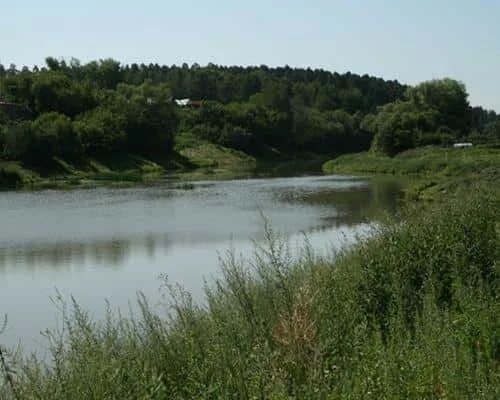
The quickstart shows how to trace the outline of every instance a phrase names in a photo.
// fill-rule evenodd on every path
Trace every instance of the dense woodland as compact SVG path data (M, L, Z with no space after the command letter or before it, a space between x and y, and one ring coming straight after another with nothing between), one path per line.
M307 151L332 155L373 149L390 155L409 148L429 144L446 144L466 139L476 142L494 142L500 140L500 118L496 113L468 105L466 88L460 83L450 79L426 82L414 87L365 75L331 73L324 70L258 67L228 67L213 65L161 66L157 64L125 65L110 59L81 64L78 60L65 61L47 57L45 67L21 68L0 66L1 87L0 128L0 158L21 161L31 165L42 165L57 157L74 160L84 157L103 157L118 153L132 153L147 156L167 155L171 153L177 136L187 133L204 140L252 153L269 146L294 152ZM200 108L178 107L174 100L182 98L202 100Z

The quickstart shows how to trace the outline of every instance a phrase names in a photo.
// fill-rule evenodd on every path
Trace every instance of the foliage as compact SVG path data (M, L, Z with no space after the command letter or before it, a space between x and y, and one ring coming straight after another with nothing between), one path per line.
M32 99L29 103L33 103L37 113L58 112L73 117L90 108L95 104L93 96L90 87L73 81L68 77L62 73L50 72L43 72L34 77L33 84L31 88Z
M17 70L14 65L10 69L1 68L5 77L2 90L7 101L29 110L31 114L17 115L11 110L0 118L0 125L7 125L10 132L20 132L22 142L26 126L22 120L32 121L46 113L56 112L74 121L75 140L82 140L83 155L108 154L118 151L136 153L148 156L171 153L173 146L173 137L179 126L179 134L188 132L203 140L252 153L269 146L293 150L305 148L327 153L366 149L370 142L359 132L359 116L401 96L405 88L397 82L350 74L342 75L321 70L259 67L224 67L210 64L205 67L194 66L124 65L110 59L95 61L83 65L74 58L68 62L50 57L46 61L47 67ZM174 106L173 98L190 98L204 101L201 109L181 110ZM335 111L347 114L349 121L329 121ZM25 161L19 151L13 151L6 157ZM52 156L47 153L39 157L48 160ZM20 128L10 129L15 125Z
M429 108L439 112L439 120L436 122L441 126L446 126L452 130L461 131L467 127L467 114L469 110L468 95L464 84L449 78L439 80L435 80L424 82L410 89L409 87L407 96L414 104L423 108Z
M481 120L473 121L475 115L482 111L470 108L467 99L468 95L463 84L451 79L444 79L425 82L408 89L404 100L400 100L385 105L379 108L376 114L367 116L363 126L375 136L372 146L374 150L391 156L408 149L425 145L448 144L467 136L474 137L476 142L483 137L487 140L495 136L491 129L496 120L485 124ZM475 125L475 130L470 130Z
M116 93L111 94L106 100L112 110L117 113L121 113L126 119L126 147L132 153L136 152L146 155L154 155L160 153L167 153L173 148L173 135L178 122L176 113L170 98L170 89L164 85L155 85L148 82L138 86L119 84Z
M96 108L81 115L74 121L74 128L76 135L80 138L84 151L88 154L101 154L109 152L118 152L122 150L126 139L126 134L125 129L126 119L122 114L118 114L104 108Z
M124 65L110 58L83 64L73 58L69 62L48 57L45 67L23 68L20 72L12 65L8 70L0 66L4 76L2 92L7 101L15 105L1 110L0 123L4 144L6 135L10 143L5 158L31 162L20 149L29 137L36 137L32 122L47 113L56 113L69 117L74 124L74 143L81 141L82 147L79 152L58 152L64 157L104 155L118 152L136 154L156 159L172 157L175 137L188 133L200 140L240 150L253 155L262 154L271 146L285 152L310 152L332 155L369 150L370 146L376 151L390 155L412 148L427 145L446 145L458 140L472 140L476 143L492 143L499 140L499 117L496 113L468 105L466 88L460 83L451 79L434 80L410 87L366 75L361 76L351 73L339 74L317 69L253 67L227 67L210 64L203 67L197 65L167 66L138 64ZM194 107L177 107L173 99L189 98L197 101ZM48 163L54 152L40 154L36 163Z
M73 158L77 158L81 153L81 143L78 136L74 134L72 122L67 116L55 112L51 112L40 115L31 125L32 140L29 146L29 152L28 159L35 161L43 162L45 157L62 156Z
M490 169L500 169L500 150L496 148L477 147L458 149L451 148L427 147L410 150L400 153L394 157L380 155L369 152L343 155L327 162L323 166L323 171L328 174L337 173L368 173L383 174L387 173L404 175L408 174L429 175L433 176L442 174L448 177L465 175Z
M41 165L46 164L51 161L52 157L59 156L78 159L81 154L81 143L78 136L74 132L72 122L67 116L54 112L50 112L41 115L33 121L24 121L17 123L10 123L1 127L0 134L0 144L3 148L4 158L17 160L19 159L31 164Z

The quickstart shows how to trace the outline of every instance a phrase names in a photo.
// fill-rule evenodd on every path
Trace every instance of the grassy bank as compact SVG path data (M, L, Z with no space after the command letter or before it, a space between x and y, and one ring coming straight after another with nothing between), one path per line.
M229 177L250 174L254 171L257 162L256 158L238 150L232 149L200 139L189 133L183 133L176 136L174 151L177 161L176 168L179 172L182 179L194 179L209 177Z
M316 154L299 154L281 151L271 148L262 148L256 154L250 155L240 151L205 141L188 134L177 135L175 148L168 156L151 160L138 155L126 154L96 158L83 158L74 162L55 157L43 167L26 165L18 162L0 160L0 189L30 189L61 188L102 185L127 185L143 183L149 183L166 179L179 180L210 179L225 179L255 176L284 175L288 176L296 171L300 173L319 173L325 158Z
M458 187L470 189L479 181L490 187L500 186L500 148L478 147L458 149L449 148L425 147L403 152L393 157L384 156L369 152L344 155L329 161L323 164L323 171L327 174L341 173L360 174L385 174L408 175L416 178L413 185L408 190L409 199L420 199L435 200L454 193Z
M24 185L30 185L40 178L34 173L22 167L21 163L5 161L0 160L0 189L8 189L20 187Z
M0 161L0 189L29 189L62 188L77 186L91 186L101 184L122 184L153 181L162 177L166 174L166 169L157 163L138 156L128 155L124 155L117 157L109 157L101 159L81 159L75 162L71 162L55 157L44 167L24 165L19 162Z
M58 158L53 158L50 163L43 167L24 165L20 162L0 161L0 189L29 189L62 188L81 186L110 185L124 185L153 182L167 178L178 179L193 179L207 177L229 177L250 174L256 169L256 159L241 152L209 143L198 143L198 144L180 149L164 159L151 160L137 155L123 155L111 157L95 158L87 158L71 162Z
M306 246L300 261L290 262L283 242L268 229L267 245L257 249L254 258L248 262L229 255L222 266L223 278L208 290L206 307L196 306L180 288L165 286L171 297L168 317L154 313L143 297L139 299L142 313L134 317L111 315L104 322L96 322L75 304L64 307L65 332L49 334L52 358L49 366L33 358L21 363L8 356L10 384L3 385L4 398L31 399L254 399L312 398L317 399L428 399L496 399L500 394L500 331L499 275L498 198L477 194L465 202L439 204L423 212L410 212L401 223L381 226L377 235L334 257L319 258Z

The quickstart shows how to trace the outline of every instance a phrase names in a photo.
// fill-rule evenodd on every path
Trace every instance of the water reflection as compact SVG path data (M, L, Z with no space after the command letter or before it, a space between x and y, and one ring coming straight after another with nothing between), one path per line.
M158 188L138 192L134 197L149 203L184 197L184 206L191 207L190 200L198 202L197 209L201 207L205 214L214 212L214 208L227 208L233 203L237 203L237 212L252 213L257 220L261 211L277 216L276 210L272 211L272 205L283 211L288 203L293 211L305 211L301 206L315 207L317 222L309 221L308 225L299 230L309 233L327 231L334 227L351 226L373 220L381 212L394 213L398 207L404 183L399 180L379 178L368 180L361 178L339 176L296 181L292 179L281 180L261 179L246 182L247 187L242 195L241 181L227 182L199 182L188 197L185 192ZM127 236L123 235L99 240L65 240L54 234L55 240L48 238L16 243L0 242L0 273L50 269L61 271L77 270L90 265L94 268L118 268L133 254L143 254L144 259L152 260L160 249L164 253L172 246L193 246L203 243L216 243L227 240L230 234L234 239L245 228L231 223L228 219L235 216L228 212L225 220L220 220L218 225L230 225L223 236L201 226L207 222L203 217L195 221L186 217L186 224L191 224L191 231L187 232L166 224L164 228L176 234L145 232ZM124 191L115 196L94 199L83 206L108 209L130 207L130 192ZM259 240L264 234L261 226L244 236ZM62 196L61 205L71 206L67 194ZM293 229L283 234L297 232ZM49 204L41 202L42 207ZM287 218L294 215L286 213Z
M405 181L388 177L376 177L374 178L352 178L348 181L352 184L321 190L295 190L285 191L278 194L280 200L292 203L303 203L311 205L332 207L335 211L333 214L322 218L324 229L346 225L353 225L370 221L377 218L386 213L394 215L400 207L403 196L403 189L408 185Z
M42 269L47 268L61 270L69 270L76 266L83 265L90 262L100 265L119 265L127 256L130 251L130 241L121 239L106 241L99 241L88 243L74 243L70 242L46 243L36 243L28 244L17 247L8 247L0 248L0 267L4 272L8 272L7 268L25 268L29 270Z
M264 236L262 214L269 218L274 229L293 240L303 239L298 233L303 232L309 235L316 249L340 245L347 235L351 238L368 227L362 223L370 221L380 212L395 212L403 185L400 181L334 176L330 177L310 177L194 182L188 191L165 185L122 189L100 188L90 190L0 193L0 315L9 314L10 328L1 338L3 344L14 345L21 339L31 351L40 331L53 325L54 310L49 300L56 287L66 296L74 295L84 307L99 318L104 309L104 299L109 299L114 306L126 309L139 290L154 299L158 294L158 276L165 273L175 282L181 283L197 298L201 297L204 278L219 272L218 251L224 252L232 241L238 251L247 256L252 250L252 239L259 240Z
M105 240L86 242L36 242L10 247L0 247L0 273L19 271L23 268L30 271L49 269L63 271L69 271L85 267L90 264L96 267L119 267L132 253L141 253L150 260L154 259L158 249L167 250L171 243L167 235L159 235L147 234L143 237L129 238L116 238L109 240Z

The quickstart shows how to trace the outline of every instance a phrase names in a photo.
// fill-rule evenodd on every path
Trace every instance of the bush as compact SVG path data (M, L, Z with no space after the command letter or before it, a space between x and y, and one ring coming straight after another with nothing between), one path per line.
M51 162L53 157L60 157L74 160L79 158L82 154L82 145L78 133L74 132L72 121L67 117L61 114L50 112L42 115L33 121L23 121L6 125L0 132L0 146L3 146L3 151L7 159L14 160L20 160L29 164L42 165L46 165Z
M34 121L31 125L31 143L29 144L27 153L23 159L37 163L45 163L54 156L73 159L80 157L82 152L82 148L80 138L75 134L71 120L67 117L61 114L54 112L43 114Z
M124 146L126 138L125 125L126 127L126 120L124 116L113 112L103 108L98 108L81 115L74 123L74 128L75 132L80 138L84 151L88 154L107 154L122 150Z
M389 226L376 241L370 242L369 247L363 249L360 264L363 272L358 291L365 315L369 316L380 325L382 332L386 332L388 322L393 315L401 314L411 327L418 313L422 311L425 295L434 296L438 306L447 308L458 303L454 287L465 287L478 282L484 282L488 285L494 285L497 278L494 268L497 242L494 221L496 215L494 203L474 200L465 206L454 203L452 206L441 207L438 212L430 213L422 217L409 217L403 226Z
M56 112L73 117L91 108L95 105L95 98L90 87L81 84L71 80L70 78L59 72L47 71L35 76L34 82L31 90L36 111L39 113L45 113Z
M252 143L253 135L242 127L236 126L226 125L220 133L218 141L221 145L225 146L239 150L249 150Z

